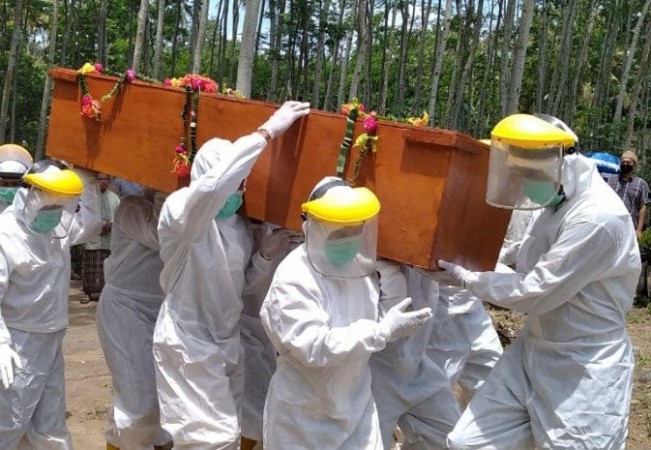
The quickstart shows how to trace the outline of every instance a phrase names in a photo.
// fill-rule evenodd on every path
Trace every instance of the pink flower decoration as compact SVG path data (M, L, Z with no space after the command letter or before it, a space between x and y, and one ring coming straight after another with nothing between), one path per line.
M181 144L177 144L175 148L175 152L181 154L186 152L185 148Z
M89 93L87 94L82 97L82 105L85 106L92 104L92 100L93 100Z
M166 86L171 86L172 84L171 80L169 77L164 79L163 84Z
M217 91L217 87L216 83L207 81L206 82L204 86L204 91L209 94L212 94L216 92Z
M375 134L377 130L378 123L376 118L374 114L372 112L371 114L366 116L363 122L363 127L367 133L371 134Z
M95 63L94 66L96 72L101 73L103 69L103 65L100 63Z
M126 72L126 80L129 82L131 82L135 80L136 76L135 71L132 69L128 69Z

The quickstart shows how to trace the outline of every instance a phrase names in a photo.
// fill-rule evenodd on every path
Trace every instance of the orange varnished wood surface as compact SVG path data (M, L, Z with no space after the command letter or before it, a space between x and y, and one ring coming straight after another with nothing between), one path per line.
M487 147L467 135L451 131L380 121L378 128L378 152L363 161L358 184L371 188L381 200L378 252L380 256L426 268L435 268L437 259L448 259L475 270L490 270L494 267L511 212L490 207L484 202L489 152ZM166 191L171 191L188 183L172 174L174 151L182 133L181 113L185 100L184 92L180 89L137 81L124 85L121 94L103 104L101 123L80 115L81 98L74 69L54 69L49 73L55 80L46 153L50 156ZM247 182L245 206L247 216L299 230L301 226L300 207L313 187L323 176L334 175L340 144L345 134L346 116L314 110L271 144L258 160ZM275 104L202 94L199 102L197 144L200 145L213 136L233 140L255 130L278 108ZM87 82L91 95L98 99L112 88L116 78L88 74ZM345 175L351 177L358 152L352 150ZM362 123L358 120L354 137L363 132Z

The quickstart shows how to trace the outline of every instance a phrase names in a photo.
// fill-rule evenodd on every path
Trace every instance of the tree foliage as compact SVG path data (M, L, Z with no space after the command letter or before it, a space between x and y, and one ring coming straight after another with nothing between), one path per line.
M620 152L627 141L637 149L644 163L651 146L650 119L651 79L644 56L651 30L651 11L648 0L535 0L530 28L525 30L527 0L263 0L261 21L255 29L256 50L250 83L251 98L279 102L288 98L311 100L316 107L336 110L353 92L371 109L378 109L384 117L418 116L429 109L431 125L458 130L479 138L485 138L510 107L523 112L541 111L556 115L576 129L584 148ZM23 142L31 149L36 143L40 99L45 76L52 4L44 0L25 0L21 23L14 23L15 0L8 0L1 5L0 47L0 82L7 77L12 32L16 26L21 30L15 86L5 98L8 124L1 140ZM60 0L55 62L73 68L99 60L100 36L105 33L108 70L116 72L126 71L133 59L139 0L111 0L103 30L99 26L101 0ZM201 55L201 71L224 85L235 87L245 1L212 0ZM191 69L193 58L192 32L198 18L199 0L165 0L163 13L160 78L183 75ZM150 0L140 74L153 77L159 1ZM524 53L522 69L518 68L517 54ZM446 10L450 10L450 21L446 27ZM521 81L513 74L522 71Z

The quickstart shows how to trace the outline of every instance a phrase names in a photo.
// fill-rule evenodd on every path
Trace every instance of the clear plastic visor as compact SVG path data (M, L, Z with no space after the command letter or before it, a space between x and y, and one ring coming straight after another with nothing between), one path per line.
M539 148L524 148L501 141L493 139L491 145L486 201L492 206L510 209L521 209L530 210L542 208L554 202L557 197L560 187L563 158L563 145L552 145Z
M46 214L51 216L55 211L61 211L61 218L57 226L51 232L55 238L62 238L67 236L75 213L79 202L79 195L72 196L55 193L32 187L29 190L25 206L24 217L27 224L30 228L34 229L33 225L39 216Z
M377 216L362 223L351 225L343 225L320 221L308 215L306 227L306 242L308 258L311 264L317 272L327 277L349 279L367 276L376 270L377 226Z

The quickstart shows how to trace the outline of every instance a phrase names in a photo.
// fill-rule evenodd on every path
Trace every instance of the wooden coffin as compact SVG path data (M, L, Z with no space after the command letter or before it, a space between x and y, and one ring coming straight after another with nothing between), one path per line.
M490 270L494 267L510 216L510 211L493 208L484 203L489 153L488 147L467 135L446 130L418 127L380 120L378 128L378 152L363 160L358 185L371 188L380 199L378 254L383 257L426 268L436 268L436 259L446 259L476 270ZM102 121L98 122L80 115L81 96L74 70L57 68L49 72L55 82L46 152L50 156L166 191L171 191L188 183L187 179L179 179L172 173L174 150L183 132L181 113L186 100L182 89L137 81L125 84L121 92L102 106ZM346 116L322 111L314 111L294 125L262 154L247 181L245 211L248 216L297 230L301 230L300 207L321 177L335 174L338 152L346 127ZM256 101L201 94L198 110L197 143L201 144L213 136L233 140L255 130L277 109L278 105ZM87 75L86 80L90 94L97 99L111 90L116 78L97 75ZM350 178L359 151L353 148L347 162L346 175ZM358 120L354 136L363 132L362 121Z

